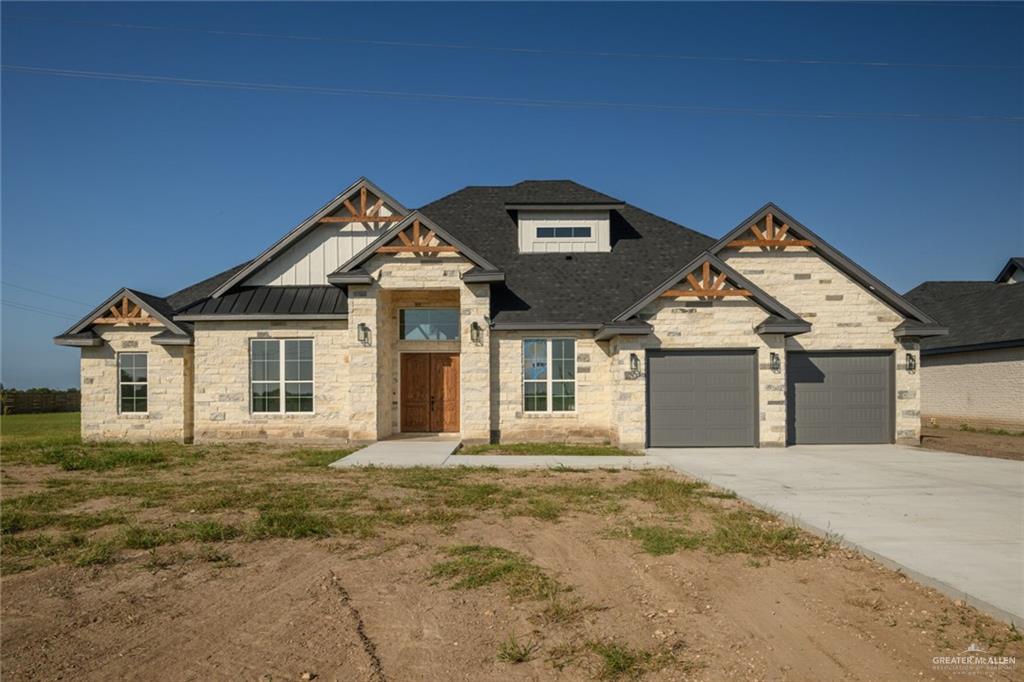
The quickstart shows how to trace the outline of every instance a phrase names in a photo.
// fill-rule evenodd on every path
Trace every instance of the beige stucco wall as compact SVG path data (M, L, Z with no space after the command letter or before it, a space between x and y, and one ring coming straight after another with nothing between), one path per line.
M490 355L491 390L489 399L491 426L503 442L545 441L556 442L610 442L613 438L611 431L611 365L607 343L597 343L590 332L542 331L517 332L498 331L491 334ZM576 338L576 410L572 412L524 412L523 407L523 340L534 338Z
M172 440L182 442L191 440L191 417L192 348L187 346L162 346L151 343L151 338L164 328L118 328L98 325L95 330L105 342L102 346L82 348L80 365L81 375L81 432L83 440L128 440L135 441ZM119 352L147 352L148 376L148 413L119 413L117 356Z
M924 356L922 360L921 380L922 416L926 424L933 418L941 425L957 426L965 424L979 428L999 428L1024 429L1024 347Z
M343 439L349 436L348 374L350 340L349 328L345 321L211 321L195 323L195 385L194 414L196 443L238 439ZM314 413L252 413L250 397L249 343L256 338L278 339L309 338L313 340L314 371Z
M726 249L720 255L723 260L800 316L812 324L812 332L786 338L786 351L813 350L887 350L895 352L895 421L897 442L918 443L920 435L920 372L907 371L906 354L911 354L919 361L917 341L901 342L895 338L893 331L903 320L901 316L810 249L798 247L776 252L765 252L760 249L747 247L743 249Z

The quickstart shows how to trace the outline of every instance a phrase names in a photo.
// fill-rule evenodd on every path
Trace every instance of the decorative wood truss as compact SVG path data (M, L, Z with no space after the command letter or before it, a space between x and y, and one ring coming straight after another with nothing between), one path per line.
M404 220L404 215L380 215L380 211L384 205L384 199L372 196L365 186L360 188L359 195L359 208L353 204L351 199L345 199L342 204L349 211L349 215L341 215L327 216L320 219L320 223L394 223Z
M139 305L132 301L128 296L124 296L100 316L93 320L91 324L109 324L117 326L140 326L144 325L161 326L160 322L155 319Z
M432 229L423 230L420 220L416 217L410 226L407 226L398 232L395 239L388 244L377 248L377 253L407 253L426 254L449 253L460 253L457 247L441 243Z
M769 212L764 216L763 220L756 221L749 226L754 239L740 239L729 242L726 246L735 248L746 247L784 248L791 247L810 247L814 245L810 240L796 239L788 235L789 225L783 223L779 226L775 227L773 214ZM763 223L760 227L758 223Z
M705 261L701 268L701 277L699 281L692 271L684 277L691 289L681 289L675 288L664 291L660 296L668 298L687 297L713 298L732 297L750 297L754 294L748 290L733 287L727 280L727 274L714 271L710 262ZM731 288L726 288L727 284Z

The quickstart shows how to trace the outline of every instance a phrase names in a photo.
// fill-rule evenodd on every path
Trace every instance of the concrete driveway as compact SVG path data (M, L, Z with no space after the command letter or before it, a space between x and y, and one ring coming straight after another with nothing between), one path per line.
M648 454L666 461L676 470L733 491L753 504L777 512L818 533L835 533L845 542L901 570L917 580L1017 624L1024 622L1024 462L961 455L891 445L796 446L784 449L650 449Z

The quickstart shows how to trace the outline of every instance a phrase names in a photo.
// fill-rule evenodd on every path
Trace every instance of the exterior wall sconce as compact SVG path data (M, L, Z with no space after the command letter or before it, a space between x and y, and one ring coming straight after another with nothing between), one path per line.
M906 368L909 373L914 373L917 368L917 361L915 356L911 353L906 353Z
M640 361L639 356L635 353L630 353L629 361L630 365L630 372L634 374L635 376L639 376L640 372Z
M358 341L363 345L368 347L371 343L371 330L365 323L359 322L357 329L357 335Z
M470 333L471 339L473 343L477 344L481 343L482 339L482 332L483 330L481 326L477 321L472 321L470 329Z
M779 354L775 352L770 352L769 364L770 370L774 373L779 373L781 370L781 358Z

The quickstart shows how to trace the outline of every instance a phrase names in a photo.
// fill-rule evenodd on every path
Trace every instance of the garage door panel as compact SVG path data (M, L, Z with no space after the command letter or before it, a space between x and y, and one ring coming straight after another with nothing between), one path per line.
M893 434L892 354L887 352L841 353L791 352L787 358L787 440L791 443L891 443Z
M648 408L648 440L651 446L675 447L700 446L743 446L756 444L756 373L755 354L751 351L650 351L647 360Z

